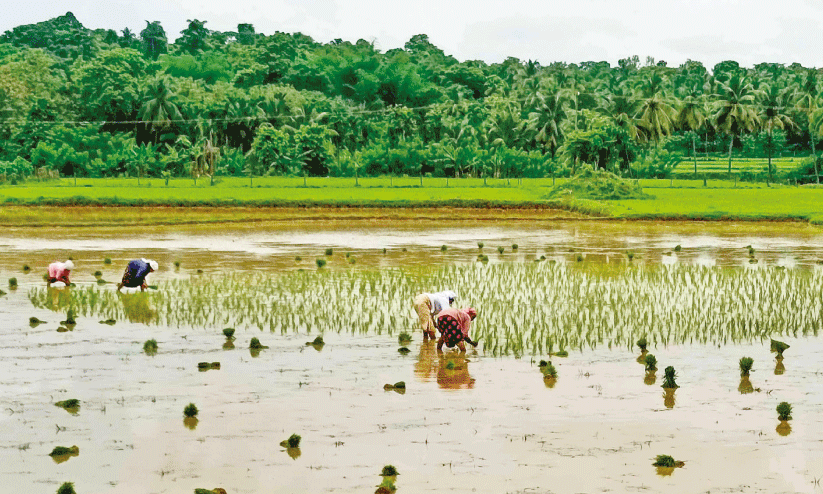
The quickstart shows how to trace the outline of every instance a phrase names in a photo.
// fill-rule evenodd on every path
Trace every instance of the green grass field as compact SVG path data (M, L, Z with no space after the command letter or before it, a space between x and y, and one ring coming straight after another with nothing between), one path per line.
M728 173L728 157L704 157L698 156L697 161L697 168L698 174L706 174L715 175ZM742 172L767 172L768 158L733 158L732 163L732 174L739 174ZM773 173L782 173L787 172L799 166L806 157L779 157L777 158L772 158ZM684 158L681 162L674 170L674 174L681 176L694 174L694 161L690 158Z
M550 202L545 199L552 186L553 179L491 180L464 179L424 178L422 188L419 178L364 178L356 187L354 178L308 178L304 187L302 178L266 177L254 179L252 187L247 178L223 178L212 186L207 180L172 179L167 187L162 179L141 180L139 187L136 179L79 179L76 186L73 179L0 186L0 202L10 206L176 206L185 208L233 206L262 207L373 207L380 208L429 207L510 208L514 207L566 209L606 217L636 219L674 219L797 220L823 224L823 187L775 185L709 179L704 187L702 179L640 180L640 184L654 198L645 200L597 201L566 200ZM44 224L52 220L60 221L59 208L3 208L0 212L0 224ZM232 220L243 221L248 215L231 215Z

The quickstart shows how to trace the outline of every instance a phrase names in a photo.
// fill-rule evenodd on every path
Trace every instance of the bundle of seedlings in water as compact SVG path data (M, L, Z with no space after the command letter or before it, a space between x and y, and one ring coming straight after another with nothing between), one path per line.
M198 365L198 369L202 371L215 369L213 370L218 370L222 367L221 366L220 362L199 362Z
M505 248L501 246L497 248L497 251L500 253L498 254L503 254L505 249L503 249Z
M677 244L679 245L675 246L674 251L676 252L680 252L682 248L681 245Z
M24 264L22 268L22 271L26 273L30 271L31 269L28 264Z
M647 341L645 337L641 337L636 343L637 345L640 349L642 353L648 352L647 351Z
M254 337L250 340L250 344L249 348L253 350L257 350L269 348L270 347L262 345L258 338Z
M749 357L743 357L739 360L740 376L743 377L749 377L753 364L753 359Z
M107 257L104 260L104 264L105 264L109 265L113 263L112 262L111 258Z
M158 350L158 344L156 340L150 339L145 342L143 346L143 351L148 355L155 355Z
M17 288L18 286L18 282L16 277L11 277L8 282L9 284L9 288L13 290Z
M180 268L181 264L181 262L179 261L174 261L173 264L175 268Z
M631 262L635 256L635 253L632 251L627 251L626 254L629 261Z
M325 255L328 256L332 256L333 254L333 250L332 248L329 248L325 249Z
M783 352L791 346L785 343L772 339L770 341L770 348L771 352L776 352L777 354L776 358L779 360L783 360Z
M512 250L518 250L519 248L518 244L512 244Z
M102 320L98 322L101 324L112 325L116 324L117 321L114 319L105 319L107 320Z
M53 450L49 455L53 457L57 456L78 455L79 453L79 449L76 445L71 447L56 446Z
M280 442L280 446L287 448L298 448L300 444L301 440L301 436L296 434L292 434L289 438L285 440Z
M657 362L656 357L652 354L648 354L645 358L645 370L648 372L653 372L657 370L656 366Z
M576 257L576 262L583 262L584 260L584 258L582 254L577 254Z
M666 389L675 389L679 387L675 382L676 374L675 370L673 366L667 366L664 372L664 381L662 387Z
M300 256L295 256L295 261L302 261L302 257Z
M46 322L39 319L36 317L30 317L29 320L29 324L32 326L34 326L45 323Z
M304 343L306 347L307 346L321 347L325 345L324 341L322 336L317 336L313 341Z
M228 340L233 340L234 338L235 328L225 328L221 331Z
M792 414L792 406L787 402L781 402L776 408L778 415L778 420L783 421L787 421L792 419L791 412Z
M483 249L484 245L484 243L482 242L478 242L477 244L479 249Z
M447 251L447 247L446 245L442 245L440 249L443 252Z
M323 268L325 265L326 267L327 261L324 259L316 259L316 264L318 268Z
M190 418L196 417L198 415L199 411L197 407L194 403L189 403L184 409L184 416Z
M562 357L568 357L568 352L564 350L560 350L557 352L550 353L551 356Z
M76 494L76 492L74 488L74 484L71 482L64 482L58 489L55 494Z
M404 381L400 381L396 383L392 385L393 384L385 384L384 386L384 390L390 390L405 391L406 387L406 383Z
M398 349L398 352L404 355L408 354L411 350L408 348L404 346L403 346Z
M412 337L409 333L404 331L400 333L398 337L398 341L400 345L405 345L411 342L412 341Z
M547 366L541 367L544 379L550 380L554 380L558 378L558 373L556 369L551 362L547 362Z
M227 494L227 490L217 487L219 488L210 489L212 490L201 488L197 488L194 490L194 494Z
M382 470L380 475L384 477L391 476L395 476L399 475L398 471L397 470L393 465L385 465Z
M77 411L80 405L80 401L77 399L68 399L70 400L65 400L55 403L56 406L66 409L68 411Z
M95 278L99 278L102 277L102 272L98 270L96 272L95 270L94 274L93 274Z
M478 262L487 263L489 262L489 258L488 256L483 254L479 254L476 259Z
M657 455L656 460L653 464L653 466L664 467L675 467L675 462L674 458L668 455Z

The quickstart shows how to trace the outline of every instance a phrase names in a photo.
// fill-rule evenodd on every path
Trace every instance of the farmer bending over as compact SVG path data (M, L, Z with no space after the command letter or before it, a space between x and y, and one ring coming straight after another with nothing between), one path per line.
M145 279L148 274L158 269L158 264L156 261L143 258L130 261L125 271L121 282L117 286L118 291L124 286L130 288L140 287L142 292L147 288Z
M414 308L419 317L420 325L424 335L424 341L428 341L429 338L435 340L435 325L434 320L443 309L447 308L453 303L456 298L456 293L450 290L446 290L432 294L427 293L423 293L415 297L413 301Z
M469 330L471 322L475 319L477 313L475 309L471 308L458 309L450 308L445 308L439 315L437 319L437 327L441 334L437 344L438 351L442 351L442 347L445 342L447 347L451 348L457 345L461 352L466 352L464 341L476 347L478 343L473 341L469 338Z
M62 282L68 287L71 283L69 277L71 269L74 269L74 263L70 260L63 262L53 262L48 267L48 278L47 280L49 285L56 282Z

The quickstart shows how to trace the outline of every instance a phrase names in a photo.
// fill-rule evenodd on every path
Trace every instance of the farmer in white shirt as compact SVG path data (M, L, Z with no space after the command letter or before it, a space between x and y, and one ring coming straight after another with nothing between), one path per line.
M434 320L441 311L451 306L457 296L455 292L450 290L443 291L431 294L427 293L423 293L415 297L413 301L414 309L418 315L421 328L424 335L424 341L428 341L429 338L436 340Z

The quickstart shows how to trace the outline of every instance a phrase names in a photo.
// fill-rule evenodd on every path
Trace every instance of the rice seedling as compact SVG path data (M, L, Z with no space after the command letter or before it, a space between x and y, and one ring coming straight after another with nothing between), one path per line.
M648 372L652 372L657 370L657 361L656 357L652 354L648 354L645 358L645 370Z
M483 254L479 254L476 260L479 262L484 263L484 264L489 262L489 258L488 256Z
M58 489L55 494L76 494L76 492L74 488L74 484L71 482L64 482Z
M783 353L786 349L790 348L790 345L784 343L770 338L770 351L777 353L776 359L781 360L783 359Z
M250 340L250 344L249 348L253 350L257 350L266 349L270 347L262 345L258 338L254 337Z
M740 376L742 377L749 376L753 365L753 359L748 357L743 357L739 360Z
M22 266L22 270L24 273L28 273L31 269L29 265L25 264Z
M202 274L204 273L203 269L197 269L196 272L198 274Z
M777 405L776 410L778 414L778 420L787 421L792 419L791 412L792 414L792 407L789 403L784 401Z
M485 244L483 243L485 242L478 242L477 244L479 249L483 249Z
M73 309L69 309L67 312L66 320L60 322L61 324L68 325L76 325L76 321L75 317L77 312Z
M320 347L324 346L325 344L324 340L322 336L317 336L313 341L305 343L305 346L309 346Z
M112 325L116 324L117 321L114 319L110 319L112 318L104 320L99 321L100 324L104 324L112 326Z
M56 446L49 455L53 457L57 456L78 455L79 453L79 449L76 445L71 447Z
M281 441L280 446L288 448L298 448L302 439L300 435L296 434L292 434L287 440Z
M382 253L385 254L387 253L387 249L385 247L382 249Z
M675 462L674 458L668 455L657 455L653 466L664 467L675 467Z
M300 256L295 256L295 261L302 261L302 257Z
M185 407L183 412L185 417L187 417L191 418L196 417L199 413L199 411L197 407L194 403L190 403Z
M405 355L411 352L412 351L408 348L404 346L398 349L398 352L404 355Z
M352 255L351 254L350 252L346 252L345 257L348 258Z
M104 260L104 264L105 264L109 265L113 263L112 262L111 258L107 257Z
M351 264L355 264L356 262L356 258L352 257L348 259L348 263Z
M404 381L400 381L394 384L394 388L399 389L404 389L406 388L406 384Z
M503 254L505 250L504 247L501 246L497 248L498 253L502 255Z
M681 252L682 248L679 244L675 246L674 251L677 252Z
M318 269L323 268L327 263L328 262L324 259L322 259L318 258L317 260L316 258L316 264L318 268Z
M100 270L96 270L93 275L97 278L101 278L102 277L102 273Z
M181 262L179 260L175 260L173 263L174 267L177 269L179 269L181 265Z
M325 255L328 256L332 256L333 254L333 249L331 248L326 248L325 251Z
M666 389L675 389L679 387L675 382L676 374L675 370L673 366L668 366L664 371L664 381L662 387Z
M151 356L155 355L158 351L158 344L155 339L151 339L144 342L143 348L144 354Z
M635 256L635 253L632 251L627 251L626 254L629 261L631 262Z
M564 350L560 350L556 352L550 352L551 357L552 356L561 357L568 357L568 352Z
M540 360L539 364L538 365L539 368L543 368L547 366L548 364L549 363L545 360Z
M77 399L70 399L61 401L55 403L55 405L64 409L72 413L76 413L79 409L80 405L80 401Z
M411 342L412 341L412 337L408 332L404 331L398 335L398 343L401 345L405 345Z
M514 243L516 244L512 244L512 250L518 250L519 248L518 244Z
M222 332L226 338L230 340L234 339L235 329L236 328L223 328Z
M641 337L638 341L637 339L636 345L640 348L641 352L646 352L648 343L645 337Z
M13 290L17 288L18 286L18 282L16 277L11 277L13 278L9 278L8 285L9 283L9 288Z
M440 249L442 252L446 252L448 248L446 245L442 245Z
M46 322L41 320L36 317L31 317L30 316L29 321L30 326L35 327L40 324L42 324Z
M558 375L557 369L555 367L551 362L547 362L547 365L541 368L543 375L544 379L550 379L554 380L557 379Z
M391 476L391 477L399 475L399 473L396 468L392 465L385 465L382 469L380 475L384 477Z
M575 259L577 263L578 262L583 262L584 260L584 258L582 254L577 254Z
M199 362L198 365L198 370L202 371L213 370L219 370L221 367L220 362Z

